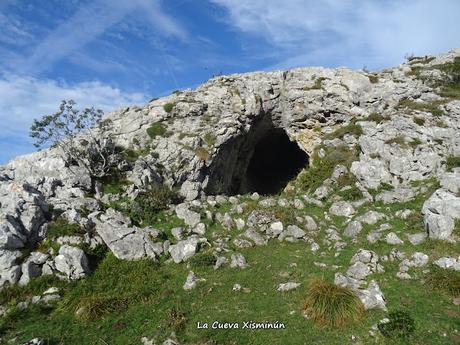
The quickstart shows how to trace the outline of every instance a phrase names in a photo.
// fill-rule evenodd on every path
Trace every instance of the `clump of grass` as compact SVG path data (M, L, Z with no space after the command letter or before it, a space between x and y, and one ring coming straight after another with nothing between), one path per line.
M313 319L313 321L322 326L331 327L341 327L347 324L358 322L364 316L364 306L360 300L350 289L338 286L321 279L314 279L309 285L305 301L304 309L307 315Z
M434 290L440 291L448 294L455 297L460 296L460 272L449 269L443 269L438 267L434 267L430 272L426 274L425 278L425 282L427 286Z
M374 75L368 75L368 77L371 83L374 84L378 83L379 80L378 76Z
M147 127L147 133L152 139L158 136L164 137L167 133L167 129L165 125L160 122L155 122L157 123L153 123L148 129Z
M425 123L425 119L421 117L415 117L413 120L415 121L413 122L420 126L423 126Z
M209 146L213 146L215 144L216 140L216 136L213 134L209 132L208 132L204 135L203 139L205 143Z
M147 190L139 193L132 203L125 210L134 223L141 225L149 225L155 223L159 211L167 209L170 204L176 203L180 200L178 194L165 185L154 185Z
M352 135L358 137L362 135L363 133L362 127L358 124L354 123L351 123L347 125L339 128L333 132L328 134L324 136L324 139L329 139L342 138L347 134Z
M448 156L445 163L446 163L446 165L447 171L451 171L455 168L456 168L460 167L460 156Z
M93 321L107 314L113 313L117 312L118 313L125 311L128 307L130 303L127 298L119 297L96 296L83 297L80 302L79 302L75 311L75 319L82 321Z
M337 194L347 201L354 201L359 200L363 198L363 195L361 191L357 187L353 185L352 187L344 190L340 190Z
M412 141L408 144L413 148L414 148L421 144L422 142L417 138L412 138Z
M300 189L307 191L312 192L322 184L324 180L330 177L335 167L340 164L350 167L352 162L358 159L359 153L359 148L355 146L351 148L346 145L340 145L340 146L328 148L324 148L325 152L325 156L321 158L316 151L314 154L311 165L300 173L297 179Z
M390 338L406 338L410 337L415 330L415 322L412 317L408 313L404 311L399 310L389 313L389 322L385 323L379 323L378 327L383 336Z
M196 255L193 256L189 261L190 265L197 268L200 267L207 267L212 266L215 264L216 260L215 256L211 252L205 251L207 252L201 252Z
M163 105L163 108L166 113L170 113L173 109L175 107L175 103L168 102Z
M445 102L441 101L434 101L430 103L424 102L417 102L408 98L404 98L399 101L397 108L402 109L404 108L409 109L423 111L431 112L434 116L441 116L445 113L444 112L439 106Z
M385 141L385 144L391 145L392 144L396 144L403 147L406 147L407 145L406 141L404 136L401 135Z
M198 147L200 148L195 149L195 151L194 151L196 156L205 161L209 160L210 158L210 154L207 149L203 147Z
M51 238L55 238L63 236L69 236L73 235L84 234L85 230L78 224L74 223L69 223L69 221L63 217L59 216L49 224L47 232L47 237L51 239Z
M312 87L304 87L305 92L306 91L311 90L315 90L322 89L322 82L328 78L325 77L320 77L315 79L314 84Z
M382 115L376 112L372 112L367 118L367 120L377 122L375 123L379 124L386 120L385 119Z

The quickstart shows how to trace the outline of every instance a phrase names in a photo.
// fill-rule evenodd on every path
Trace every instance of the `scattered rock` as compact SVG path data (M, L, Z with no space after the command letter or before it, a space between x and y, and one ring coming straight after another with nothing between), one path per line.
M190 290L195 288L198 282L202 281L206 281L206 280L202 278L198 278L194 272L192 271L190 271L187 277L186 281L183 286L183 289L186 290Z
M244 269L247 267L247 263L245 258L242 254L238 253L236 254L232 254L231 257L231 262L230 267L233 268L239 268Z
M298 288L301 284L300 283L290 282L286 282L288 283L283 283L278 285L277 291L283 292L291 290Z
M89 267L89 263L87 258L84 252L80 248L64 245L59 248L59 253L54 260L56 270L64 275L64 277L71 280L75 280L80 279L87 275L90 271Z
M355 212L355 210L352 205L348 202L344 201L339 201L333 203L329 210L329 213L336 216L341 216L348 217L352 216Z

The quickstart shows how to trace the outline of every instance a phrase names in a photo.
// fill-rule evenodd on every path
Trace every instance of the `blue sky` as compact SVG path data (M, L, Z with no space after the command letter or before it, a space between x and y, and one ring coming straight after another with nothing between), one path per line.
M458 23L460 0L202 0L0 0L0 118L2 125L0 132L0 164L14 157L34 150L27 132L33 119L56 111L61 99L75 99L80 106L93 105L109 112L123 105L141 104L154 97L165 95L177 89L195 87L215 74L281 69L303 66L319 66L379 69L403 62L406 54L422 55L442 52L460 46L460 27Z

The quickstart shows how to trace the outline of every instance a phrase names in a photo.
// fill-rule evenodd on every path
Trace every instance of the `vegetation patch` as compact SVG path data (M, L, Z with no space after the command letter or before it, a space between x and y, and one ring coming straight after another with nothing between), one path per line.
M362 127L358 124L352 122L347 125L339 128L333 132L325 135L323 139L329 140L337 138L343 138L346 134L352 135L358 137L362 135L363 133Z
M211 147L212 146L216 143L216 139L217 139L215 135L209 132L208 132L204 135L203 139L206 144Z
M407 338L411 336L415 330L415 323L414 319L410 315L410 314L404 311L399 310L389 313L388 318L390 322L383 323L379 323L378 327L383 336L390 338Z
M341 164L347 167L350 167L352 162L358 159L359 155L359 149L357 146L349 147L346 145L341 145L336 147L324 148L325 153L324 157L320 157L317 150L312 157L312 164L301 172L298 177L297 180L301 189L303 190L312 192L322 185L323 181L331 176L334 169L337 165Z
M460 156L448 156L446 160L446 165L447 171L451 171L455 168L456 168L460 167Z
M422 111L430 112L431 113L435 116L440 116L444 115L444 111L439 107L446 102L443 101L434 101L429 103L425 102L417 102L408 98L404 98L399 101L397 108L402 109L408 109Z
M152 139L158 136L163 137L167 136L168 131L167 130L166 126L163 123L159 122L155 122L148 128L147 129L147 133Z
M206 148L202 147L198 147L200 148L195 149L195 155L201 159L201 160L208 161L210 158L211 157L209 152Z
M310 284L308 288L304 307L305 313L319 325L329 327L341 327L347 324L355 323L361 320L364 315L364 306L358 297L349 289L333 284L321 279L315 279Z
M423 126L425 123L425 119L421 117L415 117L413 120L415 121L413 122L420 126Z
M175 103L168 102L163 105L163 108L166 113L170 113L173 109L175 107Z
M380 114L376 112L372 112L367 118L368 121L373 121L379 124L385 121L386 119Z
M456 297L460 296L460 272L456 271L452 269L445 269L437 267L433 267L430 272L426 274L425 278L425 282L427 286L434 290L440 291L449 295Z
M368 75L368 77L371 83L374 84L378 83L379 79L377 75Z
M69 221L63 217L59 216L51 222L50 222L48 226L47 237L51 239L63 236L81 235L85 233L85 231L79 224L73 223L69 223Z
M314 80L314 82L313 86L309 87L304 87L304 91L315 90L319 90L323 89L322 84L322 82L329 78L323 77L319 77Z

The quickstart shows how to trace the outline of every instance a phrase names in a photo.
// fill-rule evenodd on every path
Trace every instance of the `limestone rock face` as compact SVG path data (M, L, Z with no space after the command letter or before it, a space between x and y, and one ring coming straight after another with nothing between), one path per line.
M360 206L374 202L385 204L409 202L428 189L418 182L431 178L439 180L441 187L424 203L422 211L427 234L430 238L455 241L455 222L460 216L460 168L449 170L446 163L447 156L460 156L460 101L441 97L430 85L408 73L412 66L408 63L375 73L378 81L372 82L368 73L344 68L298 68L287 71L259 72L215 77L193 90L183 90L145 104L121 109L107 115L113 126L109 131L115 145L135 153L119 163L119 171L124 177L120 195L105 192L100 181L94 181L84 169L63 160L59 149L55 148L19 157L0 167L0 288L6 283L25 283L37 275L57 273L75 280L87 273L84 257L75 246L83 243L93 247L104 244L120 259L132 260L170 255L173 262L185 262L211 241L219 255L230 251L231 244L240 248L266 244L269 240L304 241L315 251L325 248L337 250L336 254L350 243L366 237L373 242L384 239L396 245L408 240L415 245L424 240L424 234L383 233L386 229L373 230L363 236L368 225L375 225L387 217L373 210L361 215ZM157 229L140 227L110 205L132 199L148 187L161 183L177 189L183 197L182 203L170 207L166 214L179 217L184 229L174 231L170 240L160 236ZM264 196L273 192L259 188L266 182L278 191L296 188L287 183L314 159L339 148L344 152L357 152L351 165L337 165L330 176L312 191L297 195L291 201ZM24 247L35 251L46 235L56 210L62 218L81 227L82 233L75 236L60 236L58 243L66 250L56 253L48 252L46 260L36 254L23 257ZM346 279L362 281L368 276L382 270L372 253L370 261L366 261L369 253L362 252L350 265ZM435 68L437 64L449 62L460 55L460 49L436 57L425 64L432 78L443 78L443 72ZM269 175L279 170L263 162L275 153L295 164L279 178ZM207 220L220 223L229 234L211 240ZM319 236L334 216L342 217L343 229L329 229L323 242ZM321 216L304 216L310 204L331 207ZM351 124L360 126L360 134L348 133L335 137L327 136ZM244 257L228 253L232 267L246 268ZM434 116L423 104L439 103L439 116ZM221 206L231 202L231 208L211 212L205 205ZM281 219L287 208L304 215ZM342 195L359 190L358 200L349 201ZM246 202L238 201L237 194L252 195ZM150 129L155 126L163 129L156 135ZM345 187L339 185L342 180L354 181ZM410 216L410 211L399 215L404 219ZM417 107L403 106L412 101ZM284 212L274 212L274 208L281 208ZM246 208L250 214L243 220ZM269 143L275 137L275 146Z

